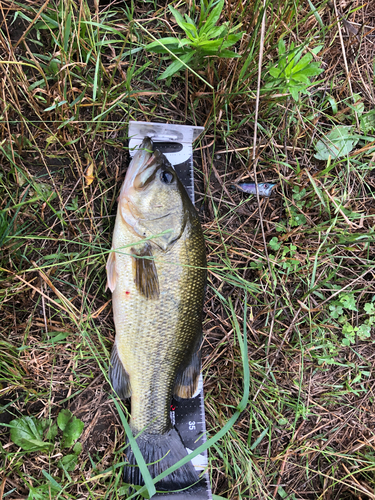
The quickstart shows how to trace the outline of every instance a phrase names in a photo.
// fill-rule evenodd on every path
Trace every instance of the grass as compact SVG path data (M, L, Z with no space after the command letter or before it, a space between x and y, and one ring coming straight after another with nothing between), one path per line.
M164 2L56 2L1 3L0 249L0 434L3 473L0 483L0 499L94 498L113 499L127 495L121 476L125 438L122 422L110 393L106 375L114 331L105 267L115 218L116 198L128 164L127 131L129 119L206 125L204 137L195 144L196 196L207 243L209 280L205 306L203 360L206 414L209 436L219 438L208 451L213 494L228 499L335 499L374 498L375 479L374 432L374 190L373 161L375 136L373 46L375 11L370 2L332 3L338 12L325 2L267 2L263 44L261 35L263 1L225 2L220 21L245 33L232 48L241 56L232 59L213 56L166 79L158 79L173 62L173 55L147 52L145 47L156 39L184 36ZM24 415L55 423L64 409L86 424L79 438L83 450L74 458L73 448L65 448L61 427L48 448L29 452L10 440L9 422ZM258 199L232 188L238 182L255 181L278 183L271 197ZM170 4L199 23L200 2ZM240 338L247 331L247 359ZM217 433L235 420L227 435ZM258 80L260 52L262 57L260 86Z

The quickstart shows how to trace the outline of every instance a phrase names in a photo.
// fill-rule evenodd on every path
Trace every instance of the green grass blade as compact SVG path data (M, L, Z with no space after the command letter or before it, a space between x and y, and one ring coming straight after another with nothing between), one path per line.
M145 484L145 489L151 497L156 493L156 489L154 483L156 480L153 481L149 472L147 466L136 442L126 418L119 404L113 396L111 396L114 402L118 412L120 416L121 421L123 425L131 447L144 480Z
M67 53L68 49L69 40L71 32L71 25L72 17L72 13L70 12L67 17L64 33L64 39L63 44L65 53Z
M100 49L97 54L97 58L95 68L94 82L93 89L93 102L97 101L96 100L98 87L99 74L100 60Z
M307 0L315 18L318 23L323 30L325 29L325 27L320 15L319 14L319 13L311 1L312 0Z
M61 491L63 489L61 485L48 473L43 469L42 468L42 472L45 477L55 489L57 489Z

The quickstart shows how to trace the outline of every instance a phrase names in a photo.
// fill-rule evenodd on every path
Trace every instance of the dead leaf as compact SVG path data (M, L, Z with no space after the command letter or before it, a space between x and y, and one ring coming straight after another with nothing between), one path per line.
M94 173L94 162L90 157L89 159L89 163L85 173L86 185L89 186L94 180L94 176L93 171Z

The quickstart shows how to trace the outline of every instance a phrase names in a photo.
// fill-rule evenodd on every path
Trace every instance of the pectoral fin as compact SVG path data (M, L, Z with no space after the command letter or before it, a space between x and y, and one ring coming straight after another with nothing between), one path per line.
M116 265L116 255L114 251L111 251L108 258L106 266L107 274L107 287L111 290L112 294L116 287L117 278Z
M133 262L134 279L137 290L145 297L148 299L158 299L160 294L158 276L156 266L153 257L151 245L148 243L140 248L133 247L131 250L134 255L132 258Z
M174 396L184 399L188 399L192 398L198 387L199 376L201 369L201 337L197 343L196 348L192 356L189 364L187 366L186 364L181 366L177 375L174 388Z
M125 399L131 397L131 391L130 380L129 376L124 367L118 355L117 347L118 346L114 345L112 350L110 362L109 375L112 385L114 390L121 399Z

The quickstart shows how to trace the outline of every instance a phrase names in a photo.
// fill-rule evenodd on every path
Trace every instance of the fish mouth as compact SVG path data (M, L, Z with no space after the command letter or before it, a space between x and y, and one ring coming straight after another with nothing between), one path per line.
M145 166L141 167L138 173L135 177L133 181L133 189L139 190L145 188L149 183L153 181L159 168L163 163L164 158L162 154L157 150L155 150L152 155L144 165Z
M122 188L120 194L120 198L128 192L131 188L135 187L136 181L137 176L141 175L145 170L149 169L150 165L149 164L154 156L154 146L152 141L149 137L145 137L142 142L129 165Z

